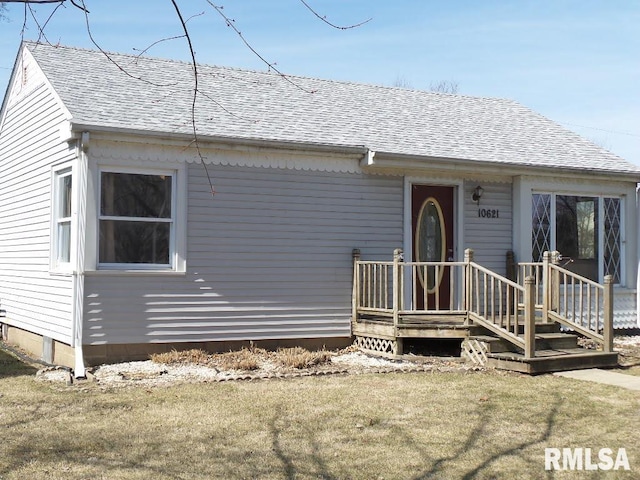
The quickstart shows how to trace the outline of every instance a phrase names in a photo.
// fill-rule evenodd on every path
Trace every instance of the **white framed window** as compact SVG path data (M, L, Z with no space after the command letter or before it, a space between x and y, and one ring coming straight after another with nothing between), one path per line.
M115 170L103 169L99 174L98 235L98 267L103 269L176 270L176 171L132 171L124 169Z
M72 168L67 166L58 168L53 171L52 225L51 260L51 266L53 271L65 271L71 269L71 247L73 184Z
M612 275L616 284L620 284L623 277L623 234L622 215L623 205L622 198L593 195L577 195L558 193L533 193L532 198L532 253L533 261L541 262L544 251L558 250L563 257L565 268L594 281L602 281L605 275Z

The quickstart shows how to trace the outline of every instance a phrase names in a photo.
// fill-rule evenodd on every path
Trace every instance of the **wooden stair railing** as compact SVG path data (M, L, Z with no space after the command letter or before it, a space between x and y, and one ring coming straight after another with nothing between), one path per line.
M464 314L468 320L486 328L524 351L525 358L535 358L535 323L537 317L543 322L557 322L600 343L605 352L613 352L613 293L611 276L606 276L604 286L560 267L558 252L544 252L544 262L519 264L519 282L512 281L474 262L472 249L465 250L464 262L404 262L402 249L395 249L393 261L361 261L358 249L353 252L354 261L352 319L355 324L361 314L390 316L397 331L400 316L406 314L437 314L444 311ZM441 271L448 271L450 287L449 301L429 307L425 296L422 309L416 308L418 273L422 268L424 277L427 269L433 269L436 279ZM406 290L405 282L411 284L410 290Z
M600 344L604 352L613 352L613 279L612 275L605 275L603 285L568 270L559 265L559 254L555 252L545 252L543 261L547 279L547 283L544 313L548 319L559 323L595 341Z
M465 253L467 292L467 307L470 320L523 350L525 358L533 358L535 354L535 336L536 282L534 276L528 276L523 286L500 275L478 264L473 261L473 250L467 249Z

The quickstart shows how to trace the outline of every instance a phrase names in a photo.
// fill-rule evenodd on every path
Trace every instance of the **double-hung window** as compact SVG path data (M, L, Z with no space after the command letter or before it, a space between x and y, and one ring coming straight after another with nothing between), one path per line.
M621 244L622 234L621 214L622 202L618 197L566 195L557 193L535 193L532 197L532 255L534 261L542 261L542 256L545 251L558 250L565 260L565 267L574 272L595 281L601 281L605 275L612 275L615 283L620 283L622 275L622 248Z
M64 168L54 172L53 183L53 211L52 244L52 266L54 270L63 270L70 267L71 257L71 236L72 214L72 189L73 185L71 168Z
M171 171L163 172L143 172L109 171L100 171L99 232L98 264L103 268L152 269L173 269L175 265L175 173Z

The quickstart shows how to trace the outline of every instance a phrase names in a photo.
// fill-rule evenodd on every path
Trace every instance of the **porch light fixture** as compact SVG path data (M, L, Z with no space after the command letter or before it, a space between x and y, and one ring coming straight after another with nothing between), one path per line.
M472 200L476 202L478 206L479 205L480 199L484 193L484 189L480 186L476 186L473 192L472 196Z

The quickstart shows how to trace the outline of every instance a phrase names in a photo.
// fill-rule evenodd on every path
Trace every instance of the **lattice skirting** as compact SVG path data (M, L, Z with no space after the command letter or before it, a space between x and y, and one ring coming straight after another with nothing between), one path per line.
M488 348L486 343L475 339L468 339L463 341L461 346L462 350L461 352L461 356L468 359L474 363L481 365L485 365L487 362L487 352Z
M394 340L371 337L356 336L354 344L361 349L377 353L396 355L398 352L398 346L396 341Z

